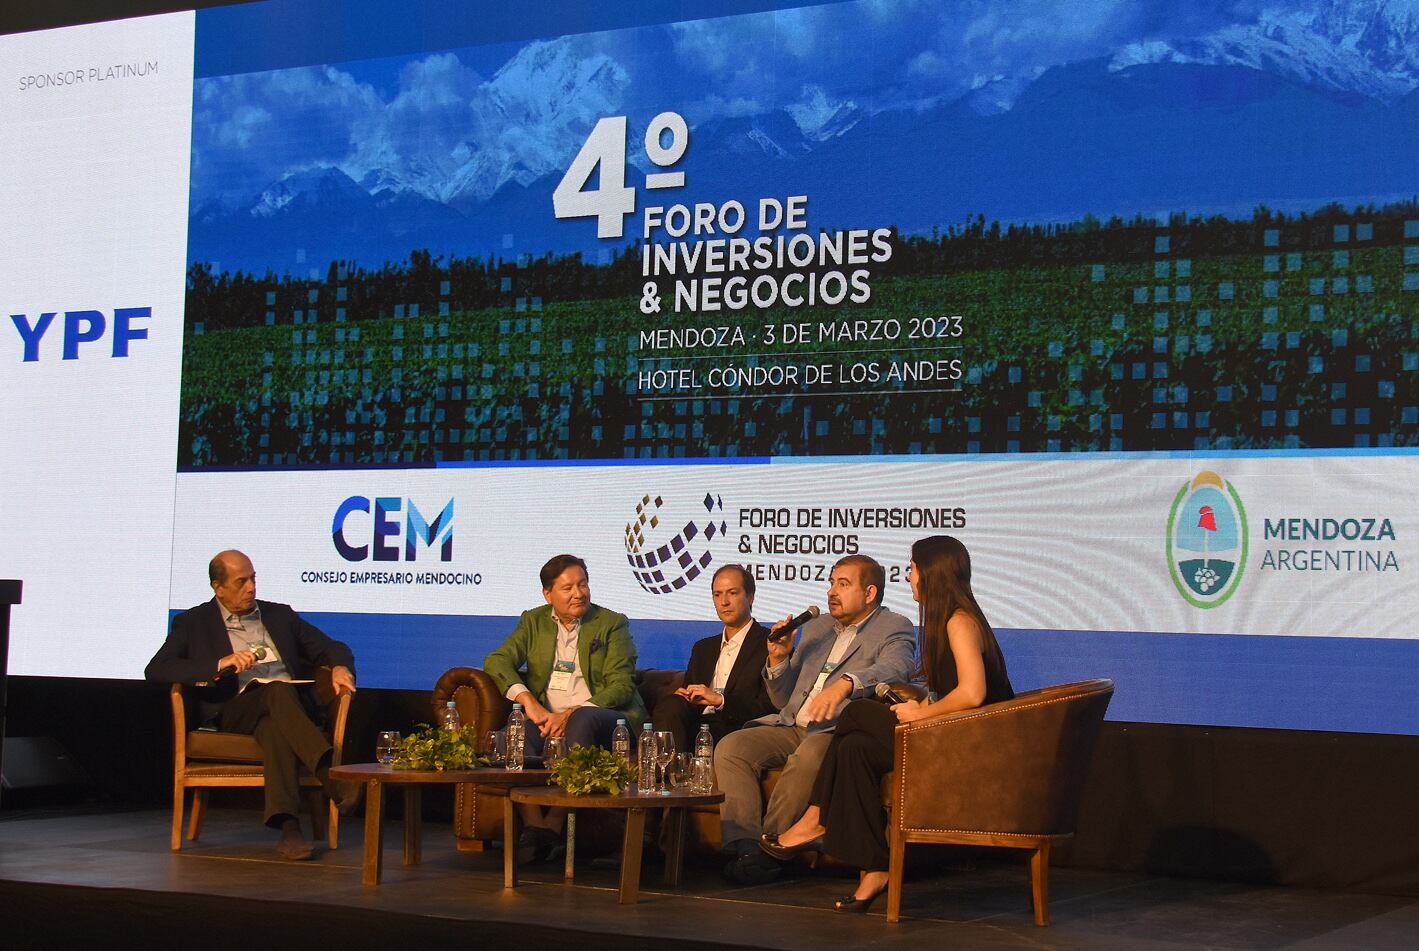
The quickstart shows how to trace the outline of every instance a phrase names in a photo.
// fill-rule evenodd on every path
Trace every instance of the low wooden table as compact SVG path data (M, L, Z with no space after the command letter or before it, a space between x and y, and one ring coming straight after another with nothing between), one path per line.
M504 883L507 888L517 887L517 857L518 825L516 805L524 803L543 807L568 809L568 841L564 880L571 882L573 874L575 815L579 809L609 809L627 812L622 851L619 904L637 903L646 812L653 809L666 810L668 827L664 882L669 887L677 887L680 880L686 832L686 807L723 802L724 795L718 792L701 794L679 789L668 794L605 794L570 795L559 787L511 788L504 804Z
M489 767L460 770L402 770L376 763L333 766L329 771L332 779L364 783L366 788L364 849L362 881L364 885L377 885L381 880L383 848L383 794L385 785L401 785L404 791L404 865L417 865L421 860L421 787L430 784L474 783L488 785L523 786L546 786L551 771L544 769L511 770Z

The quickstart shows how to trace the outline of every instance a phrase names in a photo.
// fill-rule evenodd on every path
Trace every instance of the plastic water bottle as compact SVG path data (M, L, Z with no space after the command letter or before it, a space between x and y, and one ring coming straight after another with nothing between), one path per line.
M462 728L461 719L454 701L449 699L445 704L439 715L439 724L442 729L458 732Z
M506 769L511 770L522 770L524 766L525 752L525 718L521 704L514 702L507 726L507 758Z
M700 793L709 793L712 789L712 768L714 743L711 731L707 724L702 724L694 742L694 761L692 769L692 777L693 791Z
M642 794L653 794L655 790L656 760L656 742L652 722L646 721L643 726L638 745L638 792Z
M623 718L618 718L612 740L612 750L617 759L629 766L636 765L632 759L631 748L632 744L631 735L627 725L627 721Z
M697 735L694 745L694 757L699 758L712 759L714 744L712 733L708 724L702 724Z

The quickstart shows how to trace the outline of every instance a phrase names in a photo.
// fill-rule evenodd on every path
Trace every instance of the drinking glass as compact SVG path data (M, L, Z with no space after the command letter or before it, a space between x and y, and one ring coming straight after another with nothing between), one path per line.
M689 784L691 776L691 765L692 757L687 753L680 752L675 754L671 761L669 777L671 788L683 790Z
M656 745L656 763L659 774L659 781L656 786L656 792L669 795L670 789L667 769L675 755L674 734L670 731L656 731L655 735Z
M544 743L543 758L544 769L553 769L565 754L566 750L565 737L547 737Z
M392 764L397 749L402 735L397 731L383 731L378 733L375 746L376 758L379 763L387 766Z
M484 733L481 744L480 751L488 758L490 766L501 766L505 763L506 739L506 731L498 730L489 730Z
M713 773L712 760L705 757L696 757L692 764L691 790L697 793L706 794L713 792Z

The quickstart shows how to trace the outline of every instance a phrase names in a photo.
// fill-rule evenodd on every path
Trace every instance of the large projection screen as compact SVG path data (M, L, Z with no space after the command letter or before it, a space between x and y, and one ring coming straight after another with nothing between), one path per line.
M208 599L207 558L231 546L253 557L262 598L287 602L357 652L362 686L428 688L447 666L476 664L541 597L537 567L562 550L587 558L596 602L630 615L641 667L683 667L692 641L715 631L708 577L723 563L744 563L756 576L760 620L821 604L833 562L862 551L888 568L887 605L914 616L906 570L913 538L949 532L972 549L976 590L1020 689L1104 675L1117 680L1117 720L1419 734L1419 548L1419 4L1076 2L651 3L614 9L564 2L476 12L462 4L274 1L0 37L0 208L3 495L0 576L24 578L27 602L14 615L14 674L138 678L175 612Z

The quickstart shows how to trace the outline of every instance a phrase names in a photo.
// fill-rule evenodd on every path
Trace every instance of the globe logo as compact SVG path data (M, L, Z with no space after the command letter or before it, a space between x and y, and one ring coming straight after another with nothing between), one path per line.
M727 529L723 516L723 499L707 492L702 499L686 504L647 494L636 505L634 518L625 525L625 543L627 560L633 575L641 588L652 594L667 594L684 588L701 575L713 561L711 546L715 539L723 537Z
M1167 526L1168 558L1174 584L1184 599L1196 607L1207 609L1221 605L1235 592L1244 570L1249 538L1248 528L1241 500L1234 487L1215 472L1204 471L1182 486L1174 500Z

